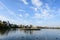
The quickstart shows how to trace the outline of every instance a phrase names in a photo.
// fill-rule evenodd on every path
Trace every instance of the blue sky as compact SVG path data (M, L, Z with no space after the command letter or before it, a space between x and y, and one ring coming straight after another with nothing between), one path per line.
M60 26L60 7L59 3L60 5L60 0L0 0L0 20L9 21L10 23L21 24L27 25L28 23L28 25L32 24L33 25L46 26Z

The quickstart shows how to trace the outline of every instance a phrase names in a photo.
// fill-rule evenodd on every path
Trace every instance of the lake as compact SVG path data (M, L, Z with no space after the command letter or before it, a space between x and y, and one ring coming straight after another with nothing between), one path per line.
M16 28L18 29L14 29L4 30L0 30L0 40L60 40L60 29L47 29L35 30L23 30Z

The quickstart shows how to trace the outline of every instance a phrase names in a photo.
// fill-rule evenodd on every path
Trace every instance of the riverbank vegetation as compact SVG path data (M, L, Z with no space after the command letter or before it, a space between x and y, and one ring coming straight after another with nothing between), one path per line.
M4 29L15 28L32 28L33 26L32 25L28 26L29 25L24 25L20 24L22 25L12 24L8 21L1 21L0 19L0 29Z
M1 21L0 19L0 31L1 29L4 30L5 29L16 28L28 29L60 29L60 27L50 27L44 26L46 27L38 26L34 27L33 25L25 25L19 24L21 25L13 24L12 24L8 21Z

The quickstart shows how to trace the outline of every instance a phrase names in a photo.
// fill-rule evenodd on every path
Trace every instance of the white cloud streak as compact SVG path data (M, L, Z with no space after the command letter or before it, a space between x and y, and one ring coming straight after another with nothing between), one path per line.
M17 22L21 20L21 18L19 18L17 14L6 7L5 4L0 1L0 7L2 7L2 9L0 9L2 12L0 12L0 20L10 21L10 22L18 24L20 22ZM2 15L1 16L1 14L2 14ZM5 14L6 14L6 15L5 16ZM18 20L15 20L16 19Z
M28 4L27 0L22 0L23 3L27 5L28 5Z
M49 7L49 5L46 3L45 6L39 7L39 8L35 8L34 6L32 9L34 8L35 12L34 16L32 18L37 18L37 19L50 19L52 18L56 15L53 14L52 9ZM43 7L45 7L43 8ZM54 10L54 11L56 11ZM45 8L45 9L44 9Z
M18 21L14 19L8 18L6 16L0 15L0 20L4 21L8 21L13 24L19 24L17 25L21 24L18 22L21 20Z
M3 11L4 9L7 10L8 13L12 15L14 15L16 14L9 9L0 1L0 6L2 7Z
M39 8L40 7L42 6L42 2L39 0L31 0L33 5Z
M25 10L21 9L17 10L20 11L25 12Z

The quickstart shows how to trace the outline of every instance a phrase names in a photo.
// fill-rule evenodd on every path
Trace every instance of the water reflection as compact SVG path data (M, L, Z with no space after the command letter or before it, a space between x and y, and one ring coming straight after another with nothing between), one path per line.
M3 29L1 30L0 31L1 36L2 35L6 34L11 30L9 29Z
M55 30L51 29L47 29L35 30L22 30L19 28L13 28L9 29L1 29L0 32L0 40L60 40L60 30L56 30L55 28Z
M34 34L35 31L41 31L39 30L20 30L27 34Z
M11 31L16 31L16 28L12 28L14 29L0 29L0 34L2 35L7 34Z
M10 29L0 29L0 34L2 35L7 34L11 31L15 31L19 29L21 31L22 31L27 34L32 34L36 31L41 31L39 30L22 30L18 28L12 28Z
M0 32L1 35L7 34L11 31L15 31L19 29L21 31L22 31L27 34L32 34L36 31L41 31L39 30L22 30L18 28L12 28L10 29L1 29Z

